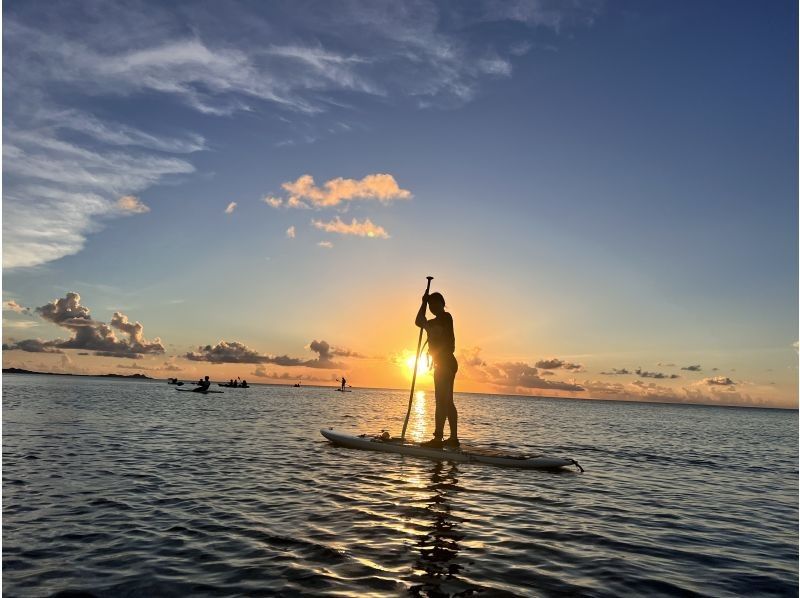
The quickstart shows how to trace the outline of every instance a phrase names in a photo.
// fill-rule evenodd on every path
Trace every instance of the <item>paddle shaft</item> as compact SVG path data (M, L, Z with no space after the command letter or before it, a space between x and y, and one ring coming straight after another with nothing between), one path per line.
M401 438L404 440L410 415L411 411L414 393L418 365L422 343L422 340L424 329L420 328L418 343L412 376L411 388L410 393L407 411L402 429ZM431 282L433 278L432 276L427 276L427 285L425 295L429 294Z

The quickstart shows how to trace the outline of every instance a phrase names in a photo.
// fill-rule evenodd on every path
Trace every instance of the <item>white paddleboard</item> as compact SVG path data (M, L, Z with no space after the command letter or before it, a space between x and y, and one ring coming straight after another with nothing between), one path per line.
M350 448L402 454L442 461L467 462L474 462L506 467L529 469L554 470L574 465L583 471L579 464L573 459L551 457L540 455L510 455L497 451L475 447L462 447L458 449L437 449L425 447L415 443L408 442L402 443L395 440L385 440L378 436L348 434L328 429L320 429L321 434L336 445Z

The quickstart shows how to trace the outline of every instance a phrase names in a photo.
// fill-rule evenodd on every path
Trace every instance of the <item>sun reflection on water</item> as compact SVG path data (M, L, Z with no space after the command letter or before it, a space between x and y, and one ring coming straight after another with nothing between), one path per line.
M415 391L413 403L413 417L410 438L413 442L419 442L425 440L429 434L428 430L431 424L431 418L427 413L427 399L425 390Z

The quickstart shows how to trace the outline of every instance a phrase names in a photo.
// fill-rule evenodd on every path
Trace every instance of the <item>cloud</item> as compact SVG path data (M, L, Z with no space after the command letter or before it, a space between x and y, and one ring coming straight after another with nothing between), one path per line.
M227 214L232 214L236 208L238 203L234 202L230 202L224 211L226 215Z
M262 201L271 207L276 208L280 207L283 203L283 199L268 195L263 198L262 197Z
M333 248L334 244L328 241L321 241L317 243L318 246L322 248L329 249Z
M632 373L628 370L624 368L618 369L613 367L611 371L599 372L603 375L628 375Z
M32 338L2 346L4 350L20 350L30 352L60 352L64 349L73 349L93 352L95 356L140 358L148 354L158 354L166 352L159 338L149 341L144 338L142 324L138 322L130 322L127 316L119 312L114 313L109 324L95 320L91 317L89 308L80 304L80 294L70 291L64 298L57 299L34 310L42 319L65 329L71 333L71 338L46 341ZM115 329L127 335L128 339L118 339L115 334Z
M700 365L688 365L690 366L682 367L681 370L696 372L698 372L702 370L702 369Z
M17 313L26 314L30 314L31 312L30 308L23 306L14 300L8 300L3 303L3 309Z
M411 199L410 191L400 188L396 180L391 174L380 173L368 175L359 180L340 177L328 180L320 188L316 185L312 176L307 174L299 177L296 181L283 183L282 187L289 195L286 204L290 207L298 207L302 205L310 205L317 208L332 207L337 206L344 202L359 200L376 200L383 203L388 203L394 200Z
M484 86L512 75L515 56L531 51L529 39L536 28L556 30L589 25L599 12L596 2L509 4L492 1L447 4L418 0L414 3L360 2L317 6L313 12L271 3L236 3L222 14L210 4L187 8L171 3L128 4L124 3L16 3L4 16L6 100L4 142L4 265L8 268L32 267L80 252L88 236L127 212L116 207L116 200L195 172L185 156L208 148L205 138L192 131L176 131L163 121L187 122L186 111L214 117L242 113L275 115L284 128L277 135L313 140L325 132L352 129L338 113L356 114L359 103L408 104L421 108L459 106L472 100ZM276 207L333 206L356 199L386 201L411 197L389 174L373 174L361 179L332 179L319 186L304 177L289 183L295 196L266 202ZM147 129L104 115L138 116L128 107L144 103L169 117L148 120ZM483 32L499 27L509 32L500 43Z
M545 380L540 377L536 368L522 362L506 362L489 365L489 371L492 378L491 383L499 386L513 388L559 390L580 391L585 390L579 385L567 382Z
M290 226L286 231L286 237L292 239L296 238L296 233L295 226Z
M10 350L18 350L26 352L39 353L64 353L61 349L58 348L58 344L62 341L44 341L40 339L28 339L9 343L5 343L1 346L3 351Z
M668 374L657 372L653 372L645 371L640 368L636 368L635 372L638 376L644 378L667 379L675 379L680 377L675 374Z
M707 385L712 386L733 386L737 383L727 377L719 376L717 377L712 377L704 379L702 382Z
M3 326L6 328L16 328L25 329L35 327L39 325L39 322L28 320L9 320L3 319Z
M334 356L354 358L365 358L366 356L351 350L347 348L334 346L330 345L327 341L321 341L313 340L308 346L307 348L314 352L317 352L319 361L330 361Z
M525 391L536 389L580 392L584 389L579 385L569 382L555 380L551 381L543 379L536 368L522 362L487 363L481 358L479 347L459 351L458 358L460 366L460 372L465 378L490 384L504 390L511 390L512 392Z
M349 224L344 222L337 216L334 220L327 222L312 220L312 224L317 228L326 231L340 234L372 238L389 238L388 234L383 227L376 225L368 218L361 222L354 218Z
M473 368L485 366L486 364L480 354L482 350L478 347L473 347L471 348L463 349L459 352L458 359L459 364L463 367Z
M569 363L557 358L551 358L553 359L540 360L535 363L536 368L550 370L554 369L577 370L581 370L583 366L579 364Z
M318 377L300 373L280 372L267 370L264 366L258 366L251 374L253 376L282 381L295 381L299 380L308 381L327 382L336 381L336 374L332 374L328 377Z
M150 208L144 204L136 197L131 195L121 197L118 201L116 205L121 212L128 214L141 214L149 212Z
M660 385L654 382L647 382L640 380L635 380L627 384L611 384L606 382L593 380L584 380L583 385L592 398L674 403L763 406L768 403L766 399L737 392L729 385L709 385L704 381L678 388L673 388Z
M334 369L342 367L341 364L335 362L332 358L336 353L332 352L331 346L325 341L312 341L309 346L310 350L318 354L318 358L312 359L293 358L286 355L270 355L261 353L241 343L234 341L230 342L222 340L215 345L200 346L196 351L187 353L184 357L192 361L203 361L213 363L234 363L271 364L288 367L305 367L327 369Z
M33 132L17 129L13 125L6 128L3 159L4 176L3 263L6 268L31 267L77 253L82 249L88 234L99 230L104 222L111 218L145 212L147 208L130 194L144 189L174 175L191 173L195 169L186 161L169 157L104 149L92 150L57 138L55 132L46 130Z

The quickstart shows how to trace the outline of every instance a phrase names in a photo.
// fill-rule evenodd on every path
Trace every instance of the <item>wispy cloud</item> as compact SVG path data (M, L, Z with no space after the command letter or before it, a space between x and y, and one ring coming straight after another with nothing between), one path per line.
M330 249L334 247L333 243L329 241L321 241L317 243L318 246L325 249Z
M327 222L316 220L312 220L313 226L321 230L338 234L374 238L389 238L389 235L383 227L376 225L368 218L362 221L353 218L350 223L343 222L338 216L334 220Z
M233 213L238 205L237 202L230 202L224 211L225 213L229 215Z
M492 0L446 5L427 0L412 2L357 2L316 6L312 14L298 6L232 3L222 11L215 5L95 3L17 3L4 13L5 81L4 189L4 266L10 268L36 266L80 251L89 235L113 217L140 212L117 209L116 201L195 170L184 157L208 147L205 137L190 131L144 130L143 125L119 119L133 114L129 107L140 101L210 116L227 116L242 112L270 112L291 115L283 135L315 140L322 132L346 130L339 112L355 113L360 104L373 98L385 103L408 102L420 107L458 106L473 99L483 85L512 75L515 56L528 51L530 31L543 27L556 30L589 24L599 11L595 0L566 3L499 3ZM354 200L389 201L411 197L389 174L376 174L360 179L333 179L318 187L309 176L286 184L289 197L264 199L272 207L334 206ZM486 24L514 25L513 31L499 48L471 33Z
M3 258L4 267L13 268L39 265L80 251L85 243L86 235L100 228L102 220L117 216L143 213L148 208L131 194L157 183L166 177L194 172L193 166L184 160L158 155L92 150L43 133L17 130L12 127L7 131L3 152L4 179Z
M291 225L286 231L286 237L290 239L294 239L296 236L296 230L294 225Z

